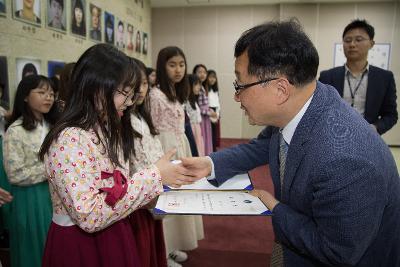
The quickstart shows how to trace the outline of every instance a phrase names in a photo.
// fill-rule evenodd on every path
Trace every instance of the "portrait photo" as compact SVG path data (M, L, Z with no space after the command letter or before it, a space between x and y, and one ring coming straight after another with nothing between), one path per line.
M66 0L47 0L47 21L46 19L47 27L49 28L62 31L65 32L66 30L66 9L65 11L66 4Z
M6 12L6 1L4 0L0 0L0 16L5 16Z
M85 14L85 10L86 4L85 0L71 0L71 30L72 34L77 35L81 37L86 37L86 22L85 18L86 18Z
M13 15L14 19L15 19L30 23L37 25L41 25L41 0L14 0L12 1L13 5Z
M7 58L4 56L0 56L0 104L3 108L8 109L9 105L9 90L8 75L8 71Z
M47 68L48 66L48 77L56 77L59 79L61 78L59 77L62 70L64 68L65 62L57 61L48 61Z
M125 47L125 25L123 21L118 19L117 25L116 38L116 46L120 49L124 49Z
M38 59L18 58L16 60L16 87L17 87L22 78L33 74L38 75L36 74L41 74L41 61Z
M145 55L147 55L148 51L148 34L144 32L143 33L143 42L142 53Z
M97 41L101 41L102 40L101 23L102 10L99 7L92 4L90 4L90 35L89 33L90 39Z
M141 33L138 29L136 33L135 49L136 52L139 53L141 52Z
M127 31L126 46L127 50L132 51L134 50L134 28L132 24L127 24Z
M104 14L104 21L105 19L104 26L105 24L104 28L105 42L109 44L114 44L114 15L111 14L105 11Z

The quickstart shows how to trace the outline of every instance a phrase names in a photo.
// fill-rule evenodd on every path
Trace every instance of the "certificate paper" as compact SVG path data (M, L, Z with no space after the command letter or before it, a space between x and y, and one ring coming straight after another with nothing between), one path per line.
M229 179L221 185L217 187L208 182L206 178L205 177L201 179L190 185L184 185L179 188L164 186L164 191L177 190L253 190L254 188L250 179L249 175L246 173L242 174L240 174L233 177Z
M270 215L272 214L259 198L253 196L245 192L231 191L181 191L171 191L163 193L159 196L157 204L153 212L158 215L167 214L188 214L211 215Z

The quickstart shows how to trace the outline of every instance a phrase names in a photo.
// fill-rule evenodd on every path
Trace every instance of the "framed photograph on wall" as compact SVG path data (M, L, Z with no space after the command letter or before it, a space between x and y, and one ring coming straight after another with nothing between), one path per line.
M90 33L89 35L91 40L97 41L101 41L102 39L101 23L102 11L99 7L92 4L90 4L90 24L89 22L90 28Z
M47 64L48 70L48 77L57 77L59 79L60 74L65 64L65 62L57 61L48 61L48 66Z
M4 0L0 0L0 16L5 16L6 14L6 1Z
M12 0L13 6L13 17L14 19L29 23L40 26L41 24L41 0Z
M116 41L116 46L120 49L124 49L125 47L125 25L123 21L119 19L117 21Z
M148 34L144 32L143 33L143 40L142 53L145 55L147 55L148 51L148 45L149 47L148 40Z
M17 58L16 61L16 87L17 87L22 78L28 75L37 74L41 74L41 61L38 59L21 58Z
M127 24L127 31L126 46L127 50L133 52L134 48L134 28L132 24Z
M86 8L86 1L84 0L71 0L71 33L80 37L86 38L86 22L85 18L86 18L85 14Z
M141 34L140 30L137 30L136 35L135 47L135 51L138 53L141 53Z
M46 24L48 28L58 30L64 32L66 31L66 0L47 0L47 9Z
M104 23L105 25L104 30L105 42L109 44L114 44L114 15L105 11L104 14L104 18L105 22Z
M0 104L3 108L8 109L9 107L9 90L8 75L8 71L7 58L4 56L0 56Z

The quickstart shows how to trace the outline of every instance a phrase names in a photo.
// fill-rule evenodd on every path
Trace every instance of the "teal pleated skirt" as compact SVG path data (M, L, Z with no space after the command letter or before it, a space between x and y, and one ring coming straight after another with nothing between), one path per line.
M0 207L0 235L9 230L9 220L10 208L10 204L7 203ZM10 187L11 187L8 181L7 175L6 175L3 163L3 153L2 142L2 138L0 135L0 187L5 190L10 192Z
M52 208L48 181L29 186L19 186L11 185L11 192L14 198L10 205L10 224L9 228L10 234L10 245L11 267L40 267L42 262L42 258L47 235L52 216Z

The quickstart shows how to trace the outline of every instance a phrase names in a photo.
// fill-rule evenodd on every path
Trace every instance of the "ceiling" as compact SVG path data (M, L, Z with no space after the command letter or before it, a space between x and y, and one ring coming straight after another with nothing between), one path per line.
M261 5L270 4L293 3L345 3L368 2L393 2L396 0L150 0L151 7L155 8L164 7L179 7L202 6L210 6L233 5L256 5L260 4Z

